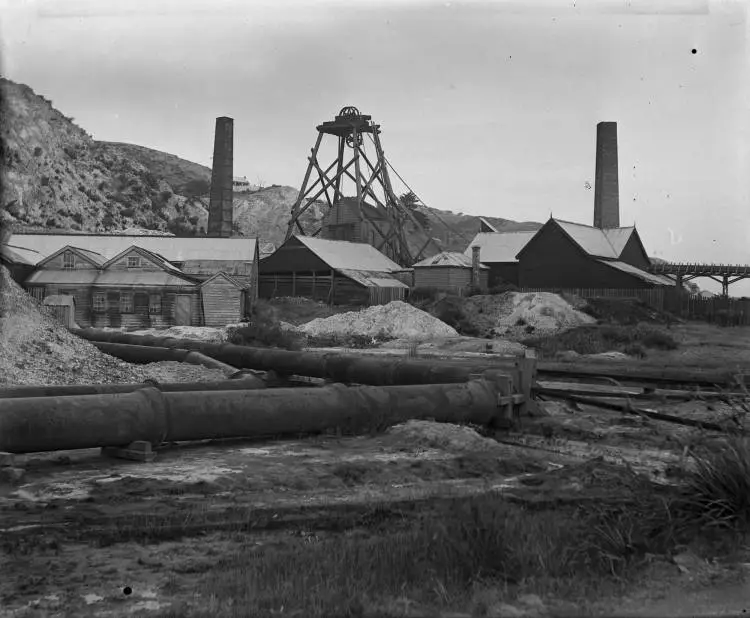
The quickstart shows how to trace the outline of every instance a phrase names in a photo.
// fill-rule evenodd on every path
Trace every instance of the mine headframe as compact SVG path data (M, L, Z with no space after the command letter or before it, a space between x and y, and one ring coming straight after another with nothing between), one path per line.
M410 266L420 258L427 245L432 241L431 236L410 211L394 193L389 174L389 164L384 154L380 139L380 126L371 121L371 116L362 114L354 107L343 107L333 121L324 122L317 127L318 136L309 158L309 162L299 194L293 206L286 236L286 241L295 234L318 236L324 227L306 231L301 217L318 200L324 197L329 213L344 197L345 184L353 181L356 191L356 211L360 224L367 222L374 238L372 245L402 266ZM330 136L337 141L337 153L333 161L324 169L318 158L320 149L325 136ZM419 234L428 240L423 247L409 248L406 233L407 222L425 234ZM368 155L365 145L373 147ZM310 182L314 172L317 178ZM371 216L374 211L378 217Z

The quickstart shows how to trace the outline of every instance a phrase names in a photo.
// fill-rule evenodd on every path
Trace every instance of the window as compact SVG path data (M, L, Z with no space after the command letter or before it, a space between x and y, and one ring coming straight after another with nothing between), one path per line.
M127 261L127 267L130 268L139 268L141 264L140 263L140 258L137 256L128 256Z
M120 292L120 313L133 313L133 293Z
M162 310L161 295L157 294L150 294L149 297L149 314L161 314Z
M96 292L93 297L93 308L94 312L102 313L106 311L106 293Z
M75 258L74 254L70 251L66 251L63 255L63 269L75 269Z

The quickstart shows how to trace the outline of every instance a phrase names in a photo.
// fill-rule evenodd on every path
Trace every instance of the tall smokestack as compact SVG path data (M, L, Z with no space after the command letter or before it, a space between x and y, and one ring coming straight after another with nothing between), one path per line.
M216 121L215 136L208 222L208 236L226 238L231 236L233 219L233 119L228 117L218 117Z
M471 247L472 251L472 262L471 285L479 288L480 284L480 246L476 245Z
M594 227L602 229L619 228L619 189L618 164L617 122L599 122L597 126L597 137L595 187Z

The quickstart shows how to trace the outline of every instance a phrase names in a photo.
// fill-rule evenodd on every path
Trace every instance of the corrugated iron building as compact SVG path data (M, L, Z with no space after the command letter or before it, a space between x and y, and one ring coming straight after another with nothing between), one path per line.
M261 298L286 297L305 297L337 304L350 304L359 305L382 304L405 298L408 287L392 275L404 269L368 244L322 239L303 236L293 236L270 256L261 261L259 268L259 293Z
M675 285L671 279L648 272L650 262L635 227L603 229L551 218L518 253L518 279L520 288L535 288L635 289Z
M472 286L472 258L461 253L453 252L443 252L414 264L414 288L433 288L458 294L462 293ZM488 286L489 268L480 263L478 287L485 290Z

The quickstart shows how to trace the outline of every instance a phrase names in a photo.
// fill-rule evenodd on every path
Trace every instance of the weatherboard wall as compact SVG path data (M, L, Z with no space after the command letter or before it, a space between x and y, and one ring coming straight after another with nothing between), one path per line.
M242 318L243 304L243 291L224 277L217 277L201 285L201 295L203 318L203 322L205 326L219 327L238 322Z
M458 289L467 288L471 285L472 268L463 267L434 266L414 266L414 288ZM480 272L480 287L486 288L488 284L488 273L485 269Z

